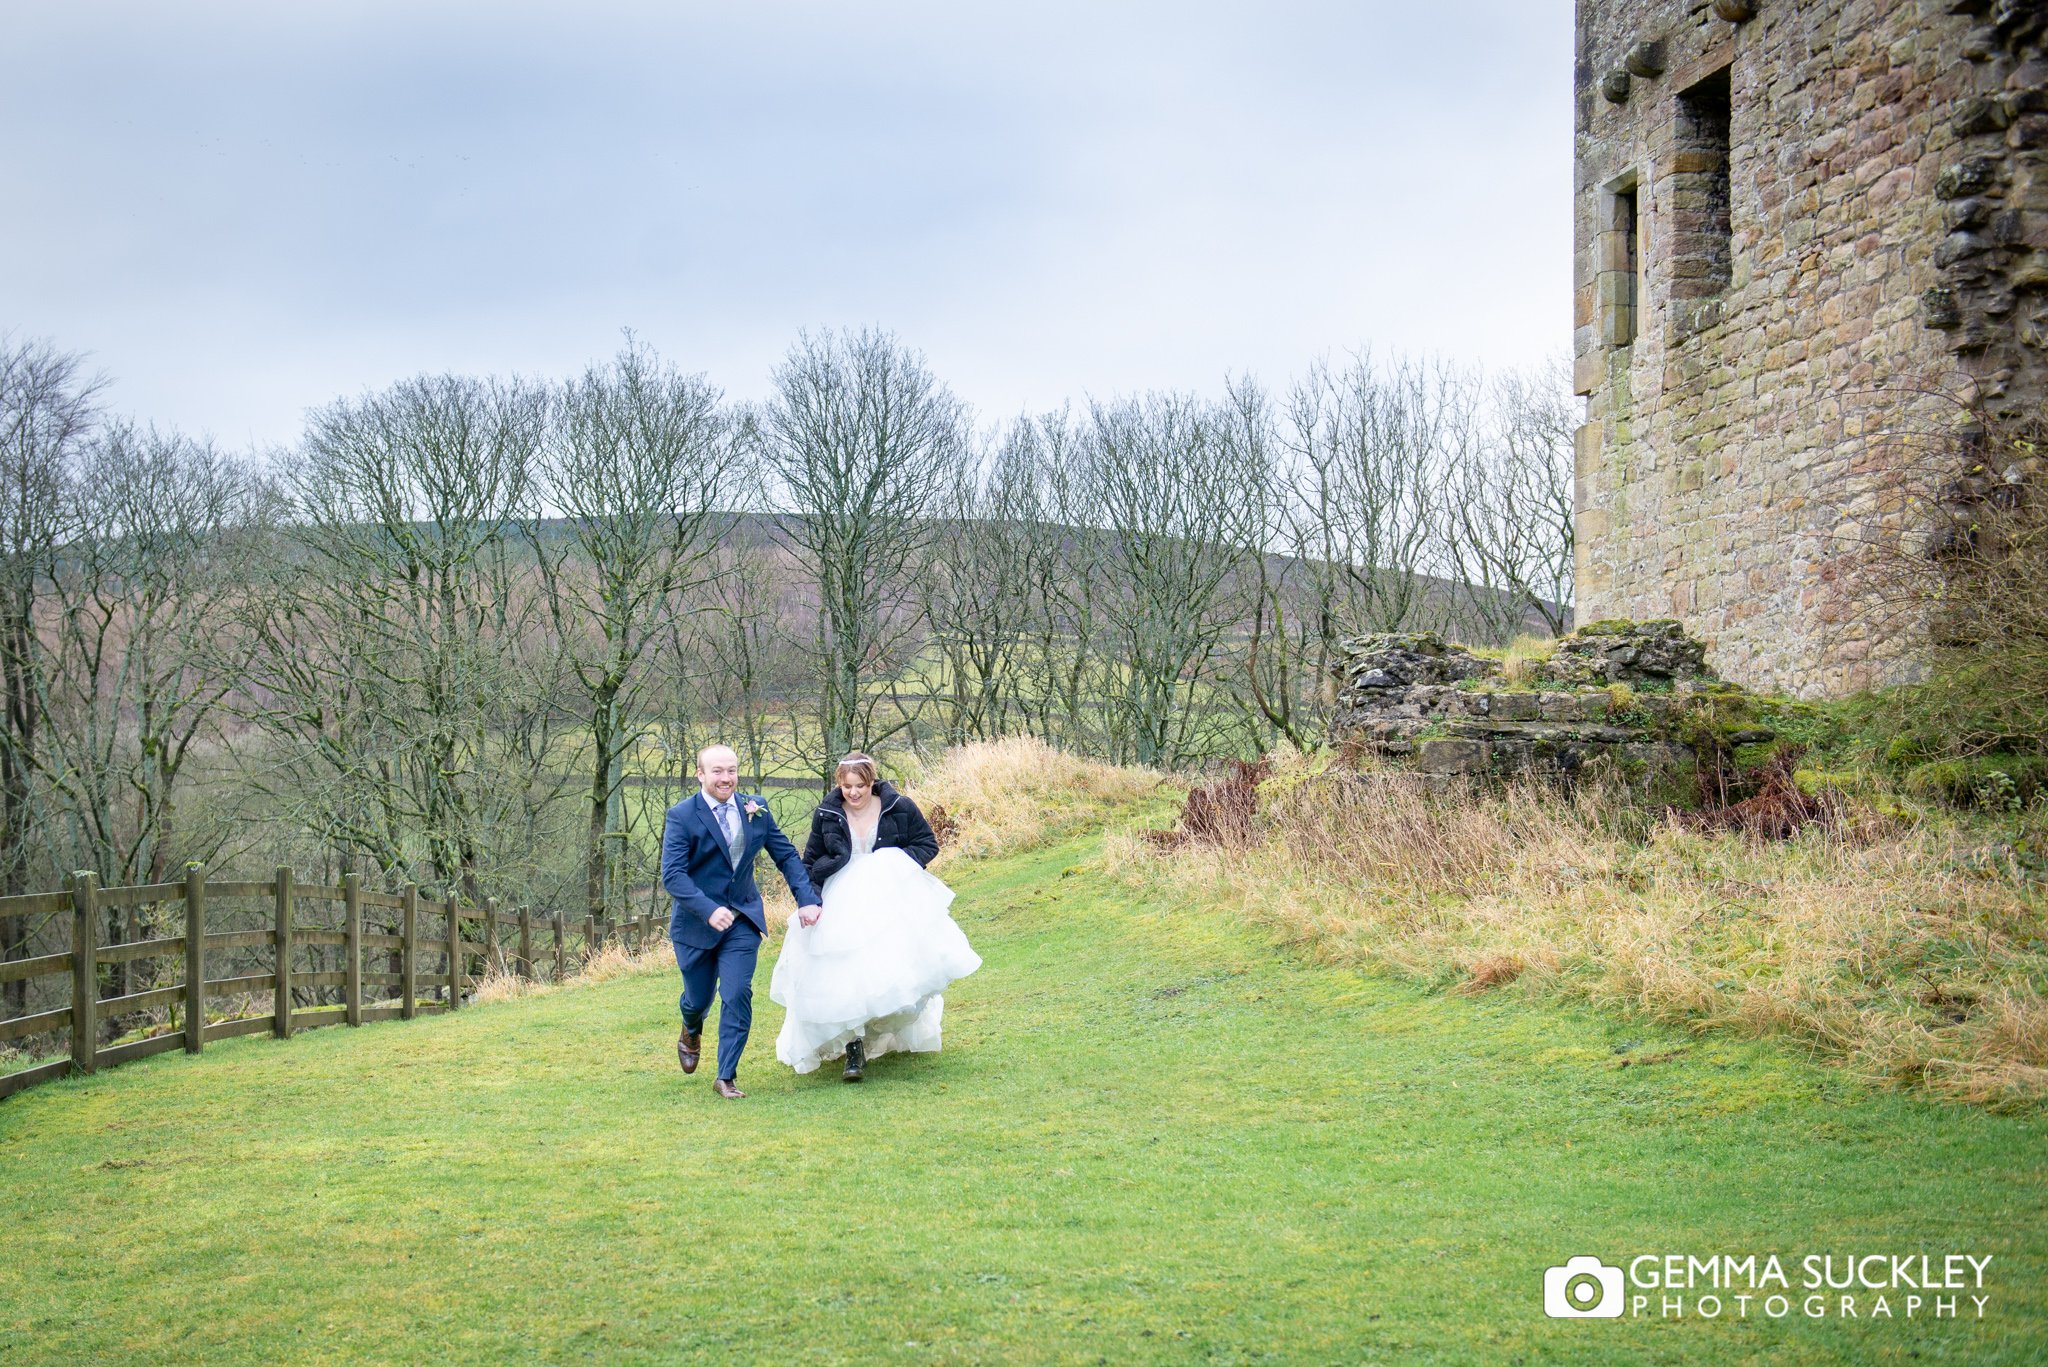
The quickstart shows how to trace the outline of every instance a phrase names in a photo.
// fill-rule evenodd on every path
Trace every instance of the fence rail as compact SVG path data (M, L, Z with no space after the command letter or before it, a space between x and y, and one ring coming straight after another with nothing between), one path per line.
M66 891L0 897L0 918L69 915L72 925L70 950L0 962L0 984L69 975L70 1006L0 1019L0 1042L69 1031L71 1055L0 1075L0 1099L52 1078L83 1074L177 1048L196 1055L210 1041L263 1032L284 1040L299 1030L398 1019L461 1009L466 988L493 967L532 980L562 981L571 967L615 939L637 949L658 927L652 913L616 920L500 908L495 898L476 906L451 897L430 900L413 884L393 893L365 890L351 874L337 887L298 884L287 866L270 881L210 881L197 864L177 883L101 888L94 873L77 873ZM183 909L179 934L102 945L98 930L106 910L143 906ZM102 998L99 968L141 963L156 959L183 959L181 982ZM100 1021L159 1006L180 1008L182 1028L101 1047ZM208 931L209 912L220 902L265 902L272 908L270 929ZM273 997L269 1013L207 1021L206 1000L269 990ZM224 958L209 971L210 956L249 948L272 952L267 971L230 971ZM298 924L299 903L316 903L331 916L339 903L341 930ZM339 951L340 967L298 970L293 963L294 951ZM365 907L391 913L392 933L364 929ZM294 992L337 996L339 1000L295 1005ZM396 988L393 996L366 996L365 988ZM365 951L382 956L369 971L363 965ZM439 1002L420 997L435 989L445 994Z

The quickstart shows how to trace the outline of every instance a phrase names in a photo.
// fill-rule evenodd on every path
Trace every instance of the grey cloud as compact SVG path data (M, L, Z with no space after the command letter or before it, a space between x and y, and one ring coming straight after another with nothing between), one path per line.
M897 329L981 409L999 414L1082 394L1157 385L1213 386L1227 369L1281 377L1317 352L1366 342L1514 364L1563 348L1569 332L1570 6L1562 0L1421 7L1380 4L713 4L653 1L582 5L11 5L0 71L0 172L15 193L0 232L0 325L94 351L125 409L239 442L288 440L307 405L426 368L560 373L610 349L623 325L739 394L751 393L798 327L875 322Z

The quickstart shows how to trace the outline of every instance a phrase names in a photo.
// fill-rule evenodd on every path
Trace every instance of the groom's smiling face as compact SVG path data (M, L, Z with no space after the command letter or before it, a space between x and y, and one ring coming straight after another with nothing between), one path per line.
M738 761L736 753L727 746L713 746L699 752L697 774L702 790L712 801L720 803L730 800L737 787Z

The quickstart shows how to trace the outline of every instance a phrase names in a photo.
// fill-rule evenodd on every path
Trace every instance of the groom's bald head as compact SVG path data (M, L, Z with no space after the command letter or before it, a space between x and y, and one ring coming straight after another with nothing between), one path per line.
M722 744L711 744L698 751L696 775L705 794L720 803L730 799L737 786L738 772L738 760L736 752L729 746Z

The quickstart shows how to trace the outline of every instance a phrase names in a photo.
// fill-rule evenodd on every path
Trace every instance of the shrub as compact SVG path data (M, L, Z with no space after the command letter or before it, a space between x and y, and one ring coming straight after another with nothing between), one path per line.
M1255 762L1233 761L1229 773L1212 783L1191 788L1175 827L1172 831L1149 831L1144 834L1156 844L1170 847L1192 842L1241 848L1254 844L1257 832L1258 788L1270 773L1270 764L1263 760Z
M1979 420L1963 427L1960 439L1906 461L1904 481L1921 523L1912 534L1872 553L1879 611L1901 609L1925 622L1922 681L1888 691L1876 701L1876 746L1894 768L1912 771L1916 789L1973 807L2004 799L2007 783L2039 785L2033 766L1942 764L2000 755L2048 758L2048 486L2041 422L1990 423Z

